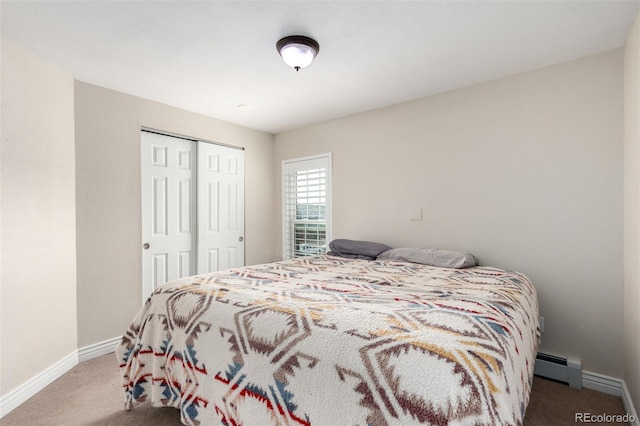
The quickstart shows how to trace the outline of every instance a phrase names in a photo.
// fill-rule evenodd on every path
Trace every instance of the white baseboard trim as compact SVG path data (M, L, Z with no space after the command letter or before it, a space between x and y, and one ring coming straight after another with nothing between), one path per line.
M622 380L620 379L588 371L582 371L582 386L588 389L594 390L616 396L622 396Z
M74 367L79 363L78 351L74 351L65 357L4 396L0 397L0 419L23 403Z
M622 381L622 396L623 404L626 412L634 417L634 422L629 422L630 426L640 426L640 420L637 413L626 385L626 382Z
M621 397L625 411L635 421L628 423L632 426L640 426L640 420L636 411L627 387L624 380L587 371L582 371L582 386L586 388Z
M117 345L120 341L122 337L116 337L91 345L87 346L73 352L53 365L46 369L5 396L0 397L0 419L16 408L81 362L85 362L94 358L114 352Z
M79 360L80 362L84 362L95 358L101 356L114 352L116 347L119 343L123 337L116 337L95 344L84 347L78 350Z

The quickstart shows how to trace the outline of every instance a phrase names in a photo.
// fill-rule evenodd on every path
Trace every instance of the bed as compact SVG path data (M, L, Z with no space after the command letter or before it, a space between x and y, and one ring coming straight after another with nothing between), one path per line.
M180 410L183 425L376 425L449 424L472 425L522 424L530 393L538 341L538 306L535 288L525 275L489 267L454 269L388 260L360 260L324 255L245 267L177 280L157 288L134 319L116 350L122 376L126 410L146 401L158 407L174 407Z

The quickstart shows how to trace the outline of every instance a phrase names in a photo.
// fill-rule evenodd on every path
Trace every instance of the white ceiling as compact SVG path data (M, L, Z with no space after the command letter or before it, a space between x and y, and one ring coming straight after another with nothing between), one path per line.
M640 1L515 1L230 1L1 1L0 6L2 35L72 75L76 79L189 110L273 134L327 120L430 95L621 47L640 8ZM299 72L287 67L276 52L275 42L286 35L307 35L319 41L321 51L312 66Z

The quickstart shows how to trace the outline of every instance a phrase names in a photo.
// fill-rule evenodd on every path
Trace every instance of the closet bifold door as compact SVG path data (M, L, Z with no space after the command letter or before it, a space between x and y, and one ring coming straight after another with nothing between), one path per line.
M141 131L142 226L143 302L158 286L175 279L244 265L244 150L236 148L145 131Z

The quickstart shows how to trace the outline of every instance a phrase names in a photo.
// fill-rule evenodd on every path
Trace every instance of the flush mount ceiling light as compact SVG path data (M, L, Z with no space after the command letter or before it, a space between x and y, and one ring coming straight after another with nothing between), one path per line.
M298 71L302 68L309 66L319 51L319 44L314 40L308 37L296 35L282 38L276 44L277 50L282 57L285 63Z

